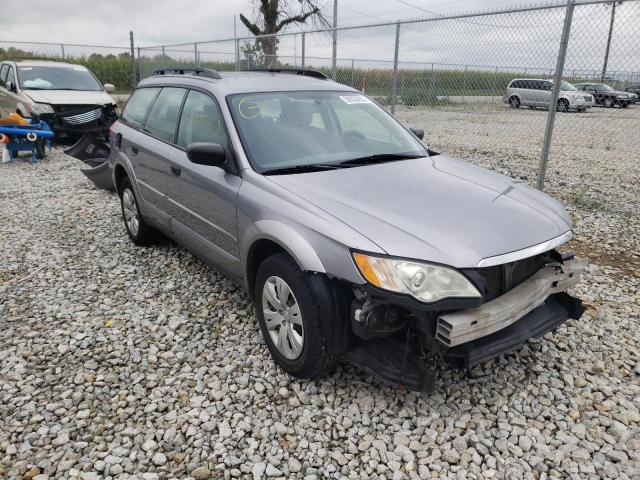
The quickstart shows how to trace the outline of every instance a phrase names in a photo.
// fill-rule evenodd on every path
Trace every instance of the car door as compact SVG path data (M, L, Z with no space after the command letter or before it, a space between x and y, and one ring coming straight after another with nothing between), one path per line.
M174 87L148 88L136 90L136 96L142 91L142 97L131 98L130 103L134 100L141 102L138 109L129 113L129 102L123 115L127 120L129 116L134 115L140 124L140 128L128 136L128 144L122 147L130 156L138 184L144 199L159 210L159 215L167 221L162 224L168 227L168 216L170 216L170 206L163 191L163 187L170 178L167 158L173 151L180 109L187 89ZM148 101L149 105L144 109Z
M235 275L239 264L239 251L237 235L236 215L237 193L242 181L240 176L224 168L194 164L188 159L186 151L189 144L196 142L220 143L227 153L227 162L234 162L226 127L218 102L214 97L207 93L195 89L190 90L184 103L179 124L176 145L171 156L167 158L166 171L169 179L162 185L162 190L166 195L170 204L172 220L172 228L176 234L190 239L192 248L215 264Z
M552 82L543 80L535 81L537 102L538 106L548 108L551 102L552 94Z
M0 67L0 117L6 116L10 113L9 109L10 101L9 91L6 87L6 80L8 72L9 64L2 64Z
M601 103L602 101L602 97L598 92L596 88L592 85L585 85L584 87L584 91L588 92L590 94L594 97L594 102L597 103Z

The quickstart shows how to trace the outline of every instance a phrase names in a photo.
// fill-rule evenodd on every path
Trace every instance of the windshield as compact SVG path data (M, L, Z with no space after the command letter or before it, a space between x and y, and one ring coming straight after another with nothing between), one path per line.
M229 97L229 105L244 146L254 168L261 173L268 171L322 164L325 168L352 160L374 157L379 161L387 161L427 156L426 148L383 109L365 96L354 92L301 91L297 92L277 92L233 95Z
M577 91L577 88L573 85L563 80L560 85L560 90L565 91Z
M80 66L72 67L44 66L20 66L18 69L18 78L21 89L26 90L69 90L92 91L101 91L102 87L88 69Z
M596 89L600 91L613 91L613 88L608 85L604 84L596 84Z

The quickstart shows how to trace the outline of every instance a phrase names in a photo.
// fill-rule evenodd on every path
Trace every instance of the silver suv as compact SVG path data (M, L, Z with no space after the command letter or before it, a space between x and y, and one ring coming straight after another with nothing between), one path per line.
M509 83L503 100L513 108L519 108L520 106L549 108L551 102L553 81L540 79L514 79ZM594 106L594 100L592 95L580 91L570 83L563 80L561 82L557 106L558 111L566 112L570 110L575 110L579 112L584 112L588 108Z
M256 303L256 316L269 351L280 366L295 377L314 377L325 372L342 357L391 383L425 391L433 389L435 364L449 359L466 368L495 357L582 314L581 302L564 292L577 282L586 262L555 250L573 236L570 219L562 205L543 193L504 176L427 149L420 140L422 131L407 129L366 95L309 70L218 73L204 68L163 70L142 81L127 103L121 118L111 127L109 164L120 201L125 229L132 242L144 246L154 241L156 230L165 233L243 286Z
M84 66L60 62L44 61L5 61L0 64L0 116L5 116L15 111L24 117L30 117L35 113L53 129L58 138L106 129L116 118L116 103L107 92L115 89L112 84L101 85L92 72Z

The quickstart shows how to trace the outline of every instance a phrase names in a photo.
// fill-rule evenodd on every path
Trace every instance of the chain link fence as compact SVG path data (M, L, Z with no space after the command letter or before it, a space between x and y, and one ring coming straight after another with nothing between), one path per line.
M132 84L132 61L139 80L161 67L201 65L223 71L271 68L305 68L319 70L337 81L367 93L408 125L424 128L429 146L465 158L478 160L508 174L542 186L542 174L547 170L556 190L569 183L569 194L579 199L586 183L606 191L608 182L590 170L575 172L575 161L590 156L616 170L619 156L626 158L624 168L638 168L631 158L638 158L640 144L633 133L640 127L640 106L629 103L629 108L619 108L620 102L604 108L602 99L594 94L596 104L583 111L557 112L548 105L561 105L568 98L580 99L591 94L570 92L556 80L564 80L572 84L605 84L617 90L634 89L640 84L640 35L636 32L640 16L640 1L577 0L467 14L446 15L396 23L378 24L254 37L247 37L138 48L120 47L0 42L0 58L40 57L70 61L88 66L103 83L114 83L120 92L127 92ZM508 103L507 88L513 79L546 80L553 82L551 91L528 91L532 104L523 100L516 109ZM334 38L338 51L333 58Z

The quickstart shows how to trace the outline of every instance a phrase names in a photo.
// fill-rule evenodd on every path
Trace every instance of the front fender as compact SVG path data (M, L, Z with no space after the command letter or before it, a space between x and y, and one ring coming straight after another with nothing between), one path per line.
M241 258L245 260L248 258L249 250L254 243L260 240L270 240L284 248L293 258L303 271L307 271L321 273L326 273L326 270L321 260L311 245L303 236L290 226L275 220L260 220L251 225L243 235L241 241Z

